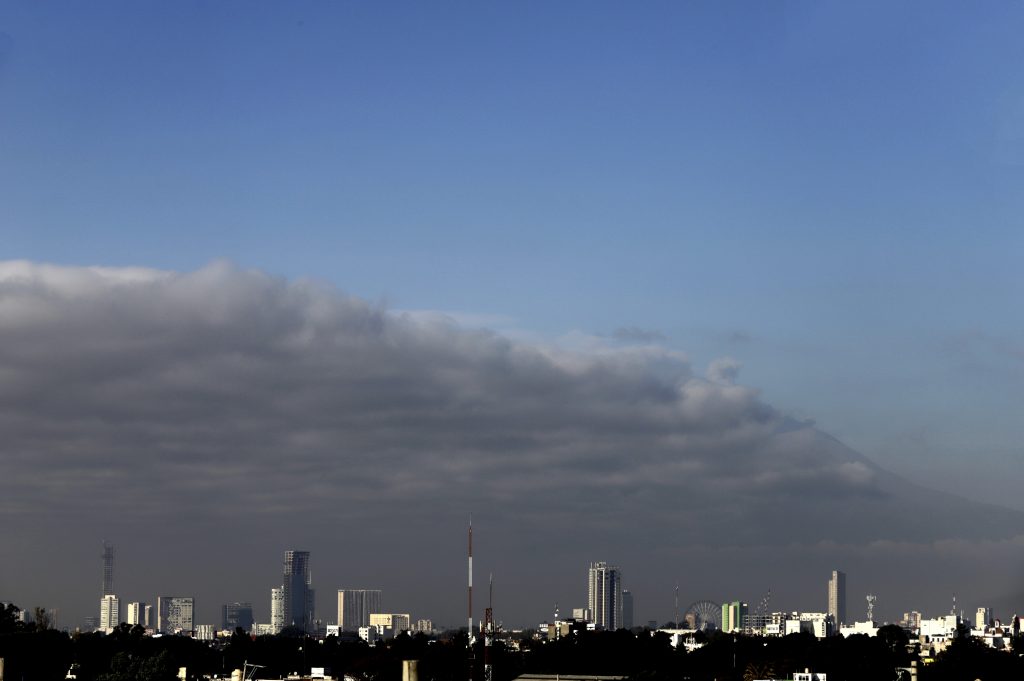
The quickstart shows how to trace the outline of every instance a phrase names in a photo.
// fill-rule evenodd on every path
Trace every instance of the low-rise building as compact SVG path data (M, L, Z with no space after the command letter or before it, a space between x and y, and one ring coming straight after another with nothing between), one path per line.
M925 619L921 619L918 634L925 642L941 642L955 637L960 623L959 617L953 614L949 614L937 618Z
M371 625L372 626L360 627L358 631L359 638L372 645L376 644L376 642L382 639L379 627Z
M840 633L844 638L852 635L859 635L876 636L878 629L877 625L872 621L866 621L862 622L856 622L851 625L840 627Z
M369 626L373 627L377 627L382 635L388 637L394 637L411 629L411 616L407 613L371 613Z

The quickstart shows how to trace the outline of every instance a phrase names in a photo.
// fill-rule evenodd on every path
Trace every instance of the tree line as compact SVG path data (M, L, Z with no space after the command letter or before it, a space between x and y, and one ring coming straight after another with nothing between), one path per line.
M280 678L324 666L337 678L345 676L361 681L399 681L403 659L418 659L420 681L465 681L471 676L482 679L483 645L478 641L470 657L465 630L433 638L405 634L372 647L359 639L318 639L300 634L253 637L241 630L212 644L182 636L147 637L141 627L122 624L111 633L68 633L52 630L44 617L30 624L18 621L18 609L10 606L0 611L0 657L4 658L4 678L10 681L59 681L71 670L79 681L174 681L183 666L192 681L227 675L246 664L260 666L261 677ZM495 681L511 681L523 673L619 676L635 681L750 681L754 679L784 679L806 669L827 673L830 681L899 679L899 671L916 658L905 632L897 626L885 626L873 638L864 635L818 639L807 633L775 638L716 633L695 635L704 646L691 652L671 647L668 635L648 632L578 632L551 642L525 638L517 642L519 650L498 640L490 651ZM1024 642L1017 638L1012 652L993 650L970 636L960 636L930 664L920 666L919 681L991 681L1024 677Z

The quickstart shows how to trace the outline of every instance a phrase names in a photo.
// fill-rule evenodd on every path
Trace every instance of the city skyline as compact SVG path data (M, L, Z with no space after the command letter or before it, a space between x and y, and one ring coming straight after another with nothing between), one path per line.
M948 612L952 599L1005 614L1024 602L1024 498L1019 494L1024 386L1024 321L1020 314L1024 146L1023 5L977 7L831 3L743 6L657 2L636 7L602 0L530 5L297 3L257 5L14 3L0 5L0 236L5 247L0 267L0 522L10 556L0 573L0 599L60 609L64 623L101 615L97 585L127 605L173 594L191 598L201 623L218 623L223 603L252 602L259 622L308 623L315 585L321 613L334 610L335 589L362 585L387 591L388 611L466 623L466 518L472 513L478 606L482 575L495 574L495 616L515 623L586 605L582 573L597 558L622 569L641 621L676 619L674 600L760 604L766 596L802 611L823 612L826 576L843 571L851 619L871 600L883 620L907 611ZM281 552L297 546L314 556L317 573L282 571ZM96 550L105 539L112 553L101 583Z
M786 608L768 608L770 594L753 612L744 601L722 601L719 627L725 632L750 633L750 627L761 627L768 636L792 632L787 628L783 633L778 617L788 618L795 631L806 630L820 638L841 633L873 633L873 629L884 624L895 624L915 628L921 626L922 612L905 611L900 618L885 620L870 616L876 597L868 594L868 618L845 617L845 573L834 569L829 577L825 609ZM141 601L128 603L125 617L118 596L108 595L102 599L100 618L86 618L84 631L90 631L89 619L93 619L97 630L109 633L120 623L143 626L155 633L209 634L218 630L233 631L237 626L256 635L279 634L284 627L284 588L274 587L276 601L269 612L280 612L278 625L272 613L269 623L257 622L251 602L236 602L219 605L220 624L204 623L196 614L194 597L157 597L156 621L150 620L150 607ZM309 613L309 634L323 635L332 626L340 632L360 633L361 628L377 626L389 638L430 620L421 616L414 618L408 613L397 614L384 612L380 589L338 589L337 619L333 620L322 613ZM600 560L590 563L587 573L587 608L572 608L572 619L600 629L632 629L633 605L630 591L622 588L621 574L617 567ZM981 630L998 622L1011 623L1019 611L995 612L991 606L976 607L972 619L970 608L961 603L958 611L955 595L949 613L931 612L924 615L938 631L947 629L952 616ZM303 576L303 584L309 568L309 551L285 550L284 573ZM532 629L535 619L528 624L510 623L503 625L503 630ZM651 619L647 627L682 627L675 619L663 624ZM559 615L556 607L555 617L543 621L553 623L567 617ZM690 617L691 610L680 611L676 599L676 612ZM44 608L55 618L59 608ZM74 630L79 626L72 623L64 626L64 630ZM715 604L704 599L691 605ZM459 629L457 623L444 629Z
M98 629L110 630L119 622L142 625L164 633L201 625L216 629L218 623L237 622L247 630L279 633L287 625L285 588L274 586L271 605L265 616L249 602L223 602L216 605L218 617L209 617L206 611L196 614L196 597L158 596L154 620L150 615L150 606L143 602L128 602L114 594L101 599L99 617L90 615L80 620L66 614L64 629L73 629L83 624L88 631L90 618ZM632 593L623 587L620 569L603 561L589 563L584 601L586 607L571 607L573 617L586 619L602 629L619 628L634 619ZM381 589L337 589L337 610L330 604L324 611L306 610L309 631L322 631L325 626L341 625L341 631L355 631L371 623L370 614L385 615ZM814 613L814 617L828 615L836 633L840 626L869 621L856 616L846 617L846 573L833 569L828 577L826 594L819 604L805 598L782 604L783 609L770 611L777 613ZM283 575L296 575L307 588L311 583L310 552L289 549L284 552ZM742 629L748 614L754 614L743 600L721 599L721 626L727 630ZM1020 611L1012 607L994 608L987 604L974 610L977 621L999 619L1008 621ZM872 619L878 623L913 621L912 614L921 619L921 612L904 610L900 618L897 606L886 603L888 613ZM543 612L522 621L502 620L500 610L496 621L505 622L506 628L532 628ZM972 605L961 602L958 610L954 594L949 612L971 621ZM682 615L677 586L673 591L673 615ZM409 622L435 618L431 611L409 616ZM924 607L925 617L940 616L948 612L940 608L930 610ZM109 551L103 555L104 576L109 574ZM640 619L644 622L671 623L676 619ZM770 592L756 614L762 615L771 598ZM444 622L444 628L458 629L460 624ZM50 603L45 609L54 613L62 610ZM669 604L664 600L657 608L663 614ZM709 602L705 594L692 602ZM876 596L865 594L874 608ZM478 614L473 621L478 626L483 620ZM353 621L344 625L346 612Z

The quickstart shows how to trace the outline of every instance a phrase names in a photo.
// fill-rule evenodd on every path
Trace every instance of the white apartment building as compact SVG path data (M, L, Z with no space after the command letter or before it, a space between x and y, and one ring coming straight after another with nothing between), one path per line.
M100 618L99 629L107 633L111 632L117 627L120 622L120 603L118 597L112 594L107 594L101 599L100 606Z
M806 613L794 612L786 616L783 626L783 635L804 632L810 633L817 638L824 638L828 636L834 631L833 618L829 613Z
M285 625L285 593L283 587L276 587L271 589L271 619L270 624L272 629L272 633L276 634L281 632Z
M874 622L868 621L863 622L855 622L854 624L847 626L842 626L840 629L840 634L844 637L861 634L870 636L874 636L877 634L878 628Z
M126 622L131 625L138 625L144 627L149 627L148 615L149 609L144 602L130 602L127 606L127 617Z
M951 614L936 618L920 620L919 635L926 637L928 641L932 641L936 642L946 640L955 637L960 619L955 615Z

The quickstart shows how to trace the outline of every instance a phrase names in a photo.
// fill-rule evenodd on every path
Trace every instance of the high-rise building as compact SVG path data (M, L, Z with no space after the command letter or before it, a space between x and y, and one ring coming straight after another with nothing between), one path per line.
M628 630L632 629L634 625L633 596L632 592L624 589L622 592L622 627Z
M149 624L148 618L149 608L145 603L139 602L129 602L127 608L127 617L126 622L131 625L137 625L148 628Z
M157 624L156 628L159 633L172 634L179 632L191 632L193 627L194 597L187 597L157 596Z
M721 631L729 633L742 631L744 618L747 613L747 604L740 601L726 602L721 607Z
M154 619L152 613L152 604L147 604L143 607L142 620L142 626L148 628L153 626Z
M271 617L270 626L273 633L278 635L285 626L284 599L284 591L282 587L276 587L271 589Z
M846 574L840 571L834 570L828 584L828 614L832 615L835 625L837 629L846 623Z
M616 630L622 626L622 614L621 577L619 569L604 562L591 563L588 574L588 605L597 627L608 630Z
M338 593L338 618L337 623L341 631L352 632L357 632L359 628L369 626L371 613L379 613L382 609L382 590L340 589Z
M980 629L984 629L992 624L991 608L981 607L976 610L975 624L975 628Z
M234 632L236 628L240 628L244 631L250 631L253 625L254 621L252 609L252 604L248 602L235 602L230 604L226 604L222 606L222 616L221 629Z
M111 626L109 623L110 614L109 609L111 604L106 600L108 596L114 596L113 583L113 573L114 551L112 544L104 540L102 557L103 565L101 596L100 607L100 629L107 630L111 630L120 623L116 620ZM117 620L119 613L113 616ZM107 625L102 623L107 621ZM106 612L103 608L107 608Z
M120 602L116 595L108 594L101 599L100 606L100 618L99 629L108 633L112 632L120 623Z
M311 586L311 576L308 551L289 550L285 552L283 575L284 627L295 627L307 633L315 631L314 619L315 615L314 598L315 594Z

